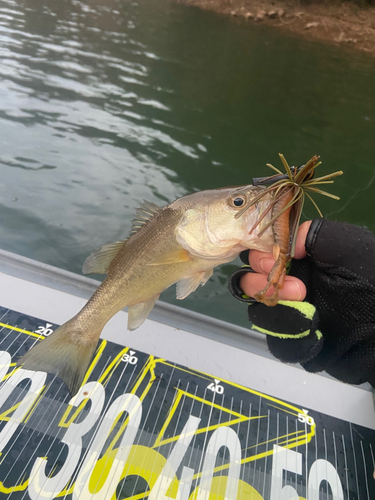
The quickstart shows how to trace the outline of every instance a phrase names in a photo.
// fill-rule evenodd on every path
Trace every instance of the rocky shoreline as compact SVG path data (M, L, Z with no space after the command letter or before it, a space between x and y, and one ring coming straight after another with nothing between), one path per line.
M177 0L181 3L215 11L219 13L245 19L250 23L262 23L274 26L282 30L295 33L305 38L352 48L363 51L375 56L375 7L360 7L354 3L350 2L339 3L335 5L313 4L305 5L292 1L274 0Z

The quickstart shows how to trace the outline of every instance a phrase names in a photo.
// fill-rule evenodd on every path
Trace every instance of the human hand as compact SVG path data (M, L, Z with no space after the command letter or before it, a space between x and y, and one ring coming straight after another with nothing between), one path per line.
M263 252L256 250L251 250L248 255L248 261L254 273L245 273L240 280L240 288L250 297L254 297L254 295L265 287L267 283L267 277L275 262L272 254ZM306 285L298 278L286 275L283 287L279 291L279 300L301 301L305 299L306 295ZM294 259L300 259L306 257L305 241L312 221L308 221L299 226L296 242L295 254ZM265 295L269 296L273 294L273 287L271 287Z
M280 291L281 302L273 308L260 303L249 305L248 312L252 328L267 334L268 348L275 357L285 362L300 363L308 372L326 371L340 380L354 384L369 382L375 387L375 237L368 229L348 224L328 221L324 219L316 219L312 222L306 223L300 227L297 240L296 255L284 286ZM250 251L250 263L255 273L247 266L233 273L229 288L239 300L250 302L241 292L251 296L264 286L266 275L272 266L272 255Z

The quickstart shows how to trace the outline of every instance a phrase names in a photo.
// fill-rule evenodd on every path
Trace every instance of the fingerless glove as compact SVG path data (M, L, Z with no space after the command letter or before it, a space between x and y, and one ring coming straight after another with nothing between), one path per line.
M323 219L315 219L311 225L305 243L308 256L301 260L293 259L289 273L303 281L307 289L306 299L303 303L282 301L275 307L268 307L260 303L251 303L248 309L249 318L254 328L267 334L268 347L275 357L285 362L300 363L307 371L314 372L325 371L340 380L353 384L368 382L375 387L375 238L372 232L364 228L344 223L334 222ZM237 270L231 278L229 287L235 296L242 295L241 300L245 300L244 295L239 286L241 271ZM246 255L242 255L242 259L246 260Z

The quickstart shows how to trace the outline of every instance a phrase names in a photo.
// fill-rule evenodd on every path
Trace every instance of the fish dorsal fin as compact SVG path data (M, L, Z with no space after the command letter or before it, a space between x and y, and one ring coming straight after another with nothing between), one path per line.
M176 295L177 299L181 300L187 297L191 293L197 289L199 285L204 285L213 274L213 269L209 269L211 270L199 272L191 277L183 279L177 282L176 287Z
M143 324L146 319L153 308L157 299L159 298L160 294L158 294L148 301L139 303L128 307L128 320L127 327L130 331L134 330Z
M112 261L126 241L127 240L123 240L108 244L101 247L94 251L85 261L83 267L83 274L106 274Z
M150 219L161 210L161 207L151 202L144 200L143 201L139 208L136 209L135 217L132 222L131 233L132 235L136 232Z

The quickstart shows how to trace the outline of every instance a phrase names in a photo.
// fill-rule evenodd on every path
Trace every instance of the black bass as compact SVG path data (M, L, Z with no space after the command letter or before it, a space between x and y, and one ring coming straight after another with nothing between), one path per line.
M272 200L272 195L267 193L255 204L251 202L264 191L265 187L248 185L198 192L178 199L164 208L145 201L137 211L130 238L103 246L88 257L83 267L83 273L107 274L106 278L79 313L60 327L50 336L36 345L19 360L25 369L45 371L57 375L67 384L72 395L78 391L95 350L102 330L108 321L121 309L128 306L128 330L135 330L144 322L162 292L173 284L177 283L177 298L182 299L207 282L216 266L233 261L244 249L256 249L271 253L274 243L274 237L271 225L259 235L272 216L267 208ZM237 216L241 210L243 215Z

